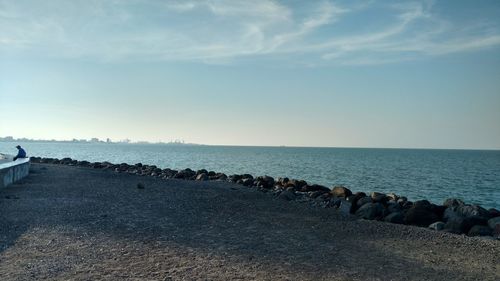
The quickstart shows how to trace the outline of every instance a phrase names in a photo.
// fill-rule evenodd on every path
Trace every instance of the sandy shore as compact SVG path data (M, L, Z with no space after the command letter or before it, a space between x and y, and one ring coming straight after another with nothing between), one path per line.
M3 280L278 280L500 280L500 242L450 234L416 227L361 220L339 215L336 210L310 207L306 204L284 201L253 189L225 182L201 182L177 180L165 180L84 168L45 164L33 164L31 175L21 182L0 191L0 275ZM138 182L144 184L145 189L137 189Z

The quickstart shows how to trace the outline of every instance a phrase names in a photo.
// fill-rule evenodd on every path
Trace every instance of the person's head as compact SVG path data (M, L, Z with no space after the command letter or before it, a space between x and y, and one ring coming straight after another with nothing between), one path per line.
M19 145L16 146L17 149L21 149L21 146Z

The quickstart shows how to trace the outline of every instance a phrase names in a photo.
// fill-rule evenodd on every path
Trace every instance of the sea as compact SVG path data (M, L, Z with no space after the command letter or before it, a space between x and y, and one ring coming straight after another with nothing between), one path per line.
M181 169L190 168L194 170L204 169L231 174L249 173L255 176L264 175L302 179L311 184L319 184L330 187L344 185L353 191L395 193L411 200L425 199L440 205L446 198L459 198L470 204L478 204L486 208L500 209L500 150L459 150L411 149L343 148L222 146L192 145L146 144L34 142L0 142L0 153L15 154L17 143L24 147L29 156L64 158L68 157L79 160L96 161L107 161L113 163L139 163L155 165L161 168Z

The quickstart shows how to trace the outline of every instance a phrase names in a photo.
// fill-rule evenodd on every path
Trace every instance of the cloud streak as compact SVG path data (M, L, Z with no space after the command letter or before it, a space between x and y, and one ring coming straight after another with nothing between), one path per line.
M211 63L233 63L243 59L265 60L283 56L292 62L298 58L310 64L369 64L394 63L429 56L439 56L453 53L470 52L500 46L500 33L498 21L480 22L471 30L465 30L460 22L444 18L433 10L433 5L419 2L410 2L403 5L390 5L371 1L361 5L343 5L330 1L317 2L313 1L288 6L286 1L282 2L267 0L245 1L154 1L134 0L112 1L64 1L60 0L44 1L21 0L17 1L0 0L0 52L12 55L29 55L108 61L189 61Z

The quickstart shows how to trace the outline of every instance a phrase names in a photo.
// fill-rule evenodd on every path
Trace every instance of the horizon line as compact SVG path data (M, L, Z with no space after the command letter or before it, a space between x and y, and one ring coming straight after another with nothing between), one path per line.
M197 146L216 146L239 147L252 147L285 148L333 148L356 149L378 149L423 150L462 150L485 151L500 151L500 147L494 148L463 148L451 147L447 148L435 147L387 147L365 146L320 146L298 145L263 145L241 144L209 144L185 142L167 141L161 141L153 142L136 140L138 141L129 140L129 142L119 141L112 141L108 143L104 140L98 139L100 142L92 142L91 139L78 139L78 141L84 140L87 142L80 142L86 144L117 144L132 145L136 144L157 145L171 145L178 144L176 145ZM4 138L13 136L7 136L5 137L0 137L0 142L14 142L18 141L39 142L65 142L69 143L74 142L73 140L55 139L48 140L44 139L32 139L23 137L21 138L13 138L13 140L3 140ZM26 140L19 140L24 139Z

